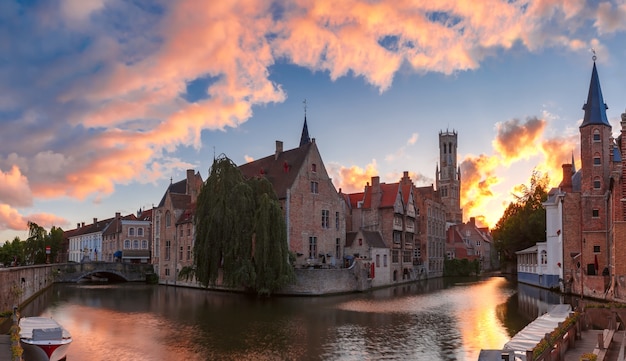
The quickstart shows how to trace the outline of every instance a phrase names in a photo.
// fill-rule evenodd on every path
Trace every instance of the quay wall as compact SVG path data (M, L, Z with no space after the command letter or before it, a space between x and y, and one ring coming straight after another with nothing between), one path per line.
M55 275L58 271L60 265L56 264L50 264L48 265L39 265L5 268L0 268L0 312L12 311L14 306L20 306L54 283Z

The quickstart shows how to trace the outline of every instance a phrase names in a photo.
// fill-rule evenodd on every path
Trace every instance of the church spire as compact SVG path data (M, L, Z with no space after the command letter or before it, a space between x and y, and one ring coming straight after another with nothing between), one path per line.
M581 128L592 124L598 124L610 126L607 118L606 111L608 107L604 102L601 89L595 61L596 59L595 51L594 50L593 61L594 61L593 66L587 101L583 106L584 116Z
M304 123L299 146L301 147L311 142L309 135L308 130L306 115L306 110L307 106L306 99L303 101L304 107Z

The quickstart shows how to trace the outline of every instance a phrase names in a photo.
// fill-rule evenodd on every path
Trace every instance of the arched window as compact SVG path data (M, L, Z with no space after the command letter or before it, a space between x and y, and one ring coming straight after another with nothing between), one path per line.
M166 227L170 227L171 225L171 215L170 211L167 211L165 215L165 219Z
M124 243L124 249L129 249L131 248L131 244L130 240L125 240Z
M143 236L143 228L141 227L140 226L137 230L137 235L139 236Z
M139 242L138 240L134 240L133 243L133 249L139 249Z
M601 140L600 133L598 129L594 129L593 134L593 141L596 142L600 142Z
M543 265L547 264L547 252L546 250L542 250L540 255L541 259L541 264Z
M147 240L143 240L142 243L142 249L148 249L148 244Z
M134 236L135 234L135 230L132 226L130 229L129 227L129 236Z
M601 165L601 158L599 153L596 153L594 156L593 160L593 164L596 165Z

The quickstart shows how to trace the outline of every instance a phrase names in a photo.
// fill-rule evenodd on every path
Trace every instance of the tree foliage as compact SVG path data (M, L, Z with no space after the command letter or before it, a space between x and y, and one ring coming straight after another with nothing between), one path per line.
M6 242L0 249L0 262L6 265L18 264L22 265L35 264L43 264L49 261L53 263L56 261L61 250L63 239L63 229L53 226L48 233L44 228L33 222L28 222L29 231L29 235L25 242L16 237L10 242ZM46 252L46 247L50 246L50 253L49 258Z
M279 201L269 181L264 178L245 179L234 163L224 155L214 160L209 176L198 197L194 221L195 225L194 266L182 270L178 277L188 279L194 276L203 286L215 285L218 279L219 269L223 270L223 285L230 287L242 287L254 290L260 294L270 294L294 280L293 267L288 263L289 256L286 227Z
M546 219L545 209L542 204L547 199L547 195L549 184L549 178L547 174L543 174L534 169L530 181L530 186L522 185L518 187L520 194L514 194L515 200L509 204L496 226L492 232L496 248L500 253L503 262L511 261L515 259L515 252L519 251L532 246L538 242L545 241Z

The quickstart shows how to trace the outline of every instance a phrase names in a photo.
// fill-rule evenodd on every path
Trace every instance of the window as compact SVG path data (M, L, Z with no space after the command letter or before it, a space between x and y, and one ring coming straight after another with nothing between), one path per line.
M186 260L190 260L191 258L191 246L189 245L188 244L187 249Z
M130 240L125 240L124 243L124 249L129 249L131 248L131 244Z
M379 268L380 268L380 256L378 253L376 256L376 267Z
M187 229L187 236L190 236L191 234L191 224L188 224Z
M139 249L139 241L137 240L133 240L133 249Z
M598 179L594 179L593 184L593 188L596 189L600 189L601 187L601 181Z
M593 164L596 165L601 165L601 160L599 156L595 156L593 159Z
M168 210L165 215L165 219L166 227L170 227L171 225L171 214Z
M329 228L329 210L322 210L322 223L321 221L322 228L326 228L325 229Z
M388 258L386 253L384 256L383 254L383 267L387 267L387 264Z
M402 234L399 232L393 232L393 240L394 244L400 244L402 239Z
M316 172L316 165L314 162L311 166L311 170L312 172Z
M165 268L165 275L168 276L170 275L170 269L169 268Z
M600 253L600 246L594 246L593 248L593 252L596 253Z
M317 237L309 237L309 259L313 259L316 258L317 250Z
M140 226L137 230L137 235L139 236L143 236L143 228L141 227Z
M134 236L135 234L135 230L132 226L131 228L129 228L128 232L129 236Z
M397 250L392 250L392 263L399 263L399 251Z
M312 180L310 184L311 186L311 193L317 194L318 192L318 182L313 181Z
M148 242L147 240L143 240L142 243L142 249L148 249Z
M476 241L476 246L481 246L481 241L479 240Z
M336 212L335 215L335 225L337 230L339 230L340 229L339 224L339 212Z
M179 260L181 260L182 262L183 258L183 250L184 250L183 246L180 246L179 253Z
M547 263L547 252L546 250L542 250L540 256L540 261L542 265L548 264Z
M341 252L340 243L340 238L336 238L336 245L335 243L336 251L336 258L339 259L340 259L340 250Z
M182 237L183 237L183 231L184 231L182 227L181 227L179 231L179 236Z
M170 240L166 241L165 250L165 260L170 260L171 242L172 241L168 241Z
M595 218L599 218L599 210L597 209L593 209L592 212L592 217Z
M412 261L412 256L411 251L404 251L403 254L403 263L411 263Z
M601 138L600 140L600 135L599 130L595 129L593 135L593 141L596 142L600 142Z

